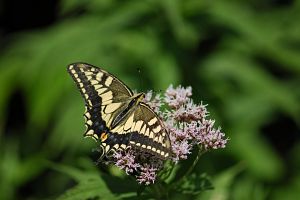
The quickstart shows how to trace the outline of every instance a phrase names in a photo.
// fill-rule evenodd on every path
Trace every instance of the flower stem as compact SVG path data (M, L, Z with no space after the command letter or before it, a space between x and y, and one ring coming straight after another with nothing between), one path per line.
M197 144L198 149L198 153L193 163L190 167L186 173L182 178L187 177L193 170L197 164L199 159L201 155L205 153L206 152L202 150L202 146L198 145Z
M200 157L202 155L207 151L203 150L201 145L197 145L198 149L198 153L194 161L193 162L193 163L189 168L184 175L180 177L178 181L176 181L176 184L174 185L176 185L180 184L182 180L188 176L194 169L197 164Z
M154 196L156 196L156 199L162 199L167 200L169 199L168 192L166 189L166 188L163 187L160 182L156 182L156 183L151 185L150 187Z
M171 164L171 168L164 177L163 180L167 180L169 178L173 171L174 170L175 162L172 162Z

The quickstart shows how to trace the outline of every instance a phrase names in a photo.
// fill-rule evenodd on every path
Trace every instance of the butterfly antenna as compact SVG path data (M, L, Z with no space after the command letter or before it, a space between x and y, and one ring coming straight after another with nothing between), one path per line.
M143 88L142 73L142 72L141 68L137 68L137 69L139 76L139 80L140 84L139 82L140 88Z

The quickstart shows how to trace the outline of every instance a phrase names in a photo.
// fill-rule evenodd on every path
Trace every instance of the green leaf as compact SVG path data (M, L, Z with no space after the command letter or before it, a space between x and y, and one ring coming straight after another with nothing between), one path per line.
M64 194L57 198L57 200L81 200L97 198L102 199L117 199L110 191L105 188L103 188L102 180L101 179L93 178L95 179L91 179L88 181L83 181L81 182L76 186L70 189L64 193Z
M82 171L73 167L68 166L59 164L53 164L52 162L51 167L54 169L68 175L78 182L78 184L74 187L68 190L57 199L60 200L81 200L93 198L116 199L117 199L112 193L109 189L106 184L103 180L100 175L97 171Z
M230 193L230 187L233 183L237 175L243 170L244 170L244 165L240 163L232 167L218 175L214 178L213 177L212 182L214 185L214 190L207 191L204 193L202 193L200 194L198 199L212 200L214 199L225 200L229 199Z
M206 175L208 174L199 174L193 173L183 179L182 184L181 184L175 189L179 192L184 194L188 194L195 195L206 190L209 190L214 189L214 188L210 179L211 178Z

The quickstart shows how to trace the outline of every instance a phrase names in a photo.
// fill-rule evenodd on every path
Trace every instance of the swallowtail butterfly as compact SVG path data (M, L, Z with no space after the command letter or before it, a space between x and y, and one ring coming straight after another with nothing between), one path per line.
M135 94L120 80L111 74L100 68L84 63L73 63L66 68L72 77L81 93L85 101L85 107L86 109L84 114L86 129L84 136L91 137L100 142L100 146L102 150L102 155L106 155L110 152L122 149L133 148L137 149L143 152L147 152L164 160L170 157L171 152L171 148L169 136L160 118L147 104L142 101L145 96L144 93Z

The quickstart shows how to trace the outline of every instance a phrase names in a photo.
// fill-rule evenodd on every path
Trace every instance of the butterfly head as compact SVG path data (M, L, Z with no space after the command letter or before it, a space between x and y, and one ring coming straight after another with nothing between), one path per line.
M145 97L145 93L139 93L134 95L133 94L132 99L134 99L137 104L140 102L142 102Z

